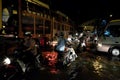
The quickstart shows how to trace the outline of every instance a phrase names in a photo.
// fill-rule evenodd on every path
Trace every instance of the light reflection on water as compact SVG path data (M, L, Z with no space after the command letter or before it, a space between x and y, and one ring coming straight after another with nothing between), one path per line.
M59 74L59 69L54 68L50 68L50 73L53 74Z
M68 66L66 72L65 69L62 73L61 70L56 69L56 67L51 67L53 68L49 69L51 74L53 74L55 77L55 73L57 77L59 75L61 76L58 78L62 78L61 80L89 80L87 79L92 80L112 80L112 79L116 80L120 80L120 64L119 59L114 57L113 59L111 56L111 59L109 59L103 56L97 56L93 57L84 57L84 58L82 57L78 59L79 60L72 63L71 64L69 67ZM64 79L67 77L62 75L66 75L67 72L67 76L70 78ZM56 79L59 80L61 79Z
M98 56L97 56L95 60L92 61L93 65L92 63L94 70L93 72L98 74L99 76L104 77L110 77L110 76L114 78L115 75L117 79L118 78L119 78L118 72L119 74L120 72L119 73L120 70L120 65L118 64L119 62L119 58L112 57L111 60L109 60L105 58ZM106 73L107 75L108 76L105 75Z
M71 79L80 80L75 78L80 78L82 80L87 80L85 79L89 80L87 79L92 80L109 80L113 79L116 80L120 80L120 74L119 76L120 72L120 58L112 57L111 56L111 60L110 58L109 60L107 56L97 56L93 57L90 57L92 58L86 57L83 58L83 57L79 59L77 66L75 66L76 64L75 65L74 63L75 69L74 67L70 67L72 68L69 72L71 73L68 75L72 75L72 77L68 79ZM95 77L90 77L93 76ZM77 71L76 69L77 67ZM84 76L85 75L87 76Z
M103 66L98 60L94 60L96 61L93 61L93 66L95 70L94 72L98 74L100 77L101 75L102 70L103 72Z

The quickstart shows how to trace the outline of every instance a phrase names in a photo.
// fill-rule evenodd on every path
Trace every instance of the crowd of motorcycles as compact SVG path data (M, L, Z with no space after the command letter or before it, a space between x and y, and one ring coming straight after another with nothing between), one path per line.
M40 58L42 56L39 54L35 57L32 56L34 55L30 55L29 52L29 51L24 52L26 51L24 51L22 46L20 46L21 40L16 39L13 41L12 38L9 42L8 38L0 37L0 39L2 43L0 43L1 46L4 46L5 44L5 47L4 48L12 47L13 47L12 49L14 50L10 51L8 50L7 52L7 49L4 49L4 52L2 55L2 51L1 49L0 60L0 80L31 80L31 76L29 76L30 73L31 75L33 71L37 71L41 66ZM8 43L11 41L12 41L14 42ZM13 45L15 44L15 46L11 46ZM6 45L7 43L7 47L6 47Z
M24 52L20 50L16 49L12 55L5 55L1 57L0 58L0 80L32 80L29 78L29 74L33 71L36 70L40 67L41 63L38 61L37 61L39 58L35 60L33 60L33 57L29 55L30 56L26 55L22 55L26 52ZM38 57L40 56L39 54Z
M42 58L41 54L37 55L36 59L35 61L31 59L33 58L27 55L23 55L27 52L23 52L20 48L16 48L13 53L12 55L4 55L0 56L0 80L32 80L30 79L29 78L29 73L40 68L42 64L42 59L40 58ZM70 38L72 39L69 39L71 44L68 44L66 47L65 55L64 56L62 61L62 65L66 65L65 66L76 60L76 58L79 56L75 53L79 51L80 52L84 51L86 47L85 41L86 41L84 37L85 37L82 32L80 35L75 35L77 36Z

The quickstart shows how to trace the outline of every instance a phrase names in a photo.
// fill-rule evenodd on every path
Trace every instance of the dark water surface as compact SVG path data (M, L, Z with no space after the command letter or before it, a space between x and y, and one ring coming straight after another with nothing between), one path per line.
M62 67L61 65L61 69L57 69L56 67L46 67L44 68L46 69L42 70L35 71L30 74L31 80L120 80L120 59L116 57L113 57L109 58L106 56L95 55L91 53L85 52L78 55L79 57L75 60L77 61L72 62L69 66L65 67Z

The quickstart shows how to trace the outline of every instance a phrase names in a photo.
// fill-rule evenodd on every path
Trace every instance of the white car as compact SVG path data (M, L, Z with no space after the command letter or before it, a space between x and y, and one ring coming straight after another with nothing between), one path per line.
M99 36L98 37L97 48L96 46L97 51L102 52L108 53L114 56L120 56L120 20L113 20L109 22L105 28L103 33Z

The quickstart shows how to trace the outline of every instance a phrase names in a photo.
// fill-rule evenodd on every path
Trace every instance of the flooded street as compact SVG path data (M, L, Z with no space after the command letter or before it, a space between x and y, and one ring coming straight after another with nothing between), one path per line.
M111 58L105 55L103 55L93 54L88 52L84 52L79 54L77 59L69 65L66 67L60 67L63 69L58 69L55 67L47 67L43 70L37 71L35 71L31 73L31 78L29 79L34 80L32 79L37 80L49 80L47 79L52 80L120 80L120 59L116 57L111 57Z
M119 76L120 72L120 63L118 59L116 58L115 60L115 57L113 61L113 59L110 59L106 56L101 55L101 56L91 54L87 53L82 53L84 54L81 54L77 61L73 63L69 69L70 69L69 71L71 76L71 74L74 76L69 78L71 79L68 80L114 80L112 79L116 80L120 80L120 74ZM72 71L72 73L71 72L70 70L75 68L72 66L74 65L77 65L74 67L76 67L75 70Z

